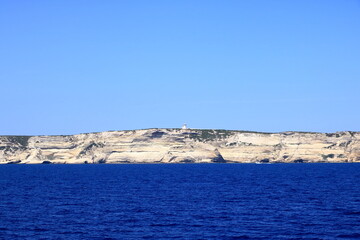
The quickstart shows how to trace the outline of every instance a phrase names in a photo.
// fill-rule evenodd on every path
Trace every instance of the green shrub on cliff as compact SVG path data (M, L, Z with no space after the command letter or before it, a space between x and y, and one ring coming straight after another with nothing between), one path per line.
M23 147L27 147L28 145L28 141L31 136L7 136L8 141L12 142L12 143L21 145Z
M188 136L192 139L200 141L212 141L226 138L232 135L233 135L233 131L221 130L215 130L206 129L202 130L195 130L195 132L191 132Z

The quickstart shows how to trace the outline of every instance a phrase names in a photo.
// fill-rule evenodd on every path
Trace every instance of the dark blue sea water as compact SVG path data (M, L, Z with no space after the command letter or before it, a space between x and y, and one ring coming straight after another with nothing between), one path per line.
M360 164L181 164L155 165L0 165L0 239L353 239L360 238Z

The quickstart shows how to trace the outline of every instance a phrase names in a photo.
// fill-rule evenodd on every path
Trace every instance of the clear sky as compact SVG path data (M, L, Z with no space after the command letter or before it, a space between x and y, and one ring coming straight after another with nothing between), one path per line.
M248 130L274 132L291 130L329 132L347 130L360 131L360 0L303 0L287 1L275 0L213 1L209 0L161 1L117 1L65 0L53 1L1 0L0 5L0 135L23 135L68 134L113 130L180 127L185 122L192 128L206 128Z

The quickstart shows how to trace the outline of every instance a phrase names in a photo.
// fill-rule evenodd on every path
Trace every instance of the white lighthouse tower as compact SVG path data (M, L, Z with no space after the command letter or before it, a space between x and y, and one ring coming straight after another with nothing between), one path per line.
M188 129L187 124L185 122L182 127L183 131L184 130Z

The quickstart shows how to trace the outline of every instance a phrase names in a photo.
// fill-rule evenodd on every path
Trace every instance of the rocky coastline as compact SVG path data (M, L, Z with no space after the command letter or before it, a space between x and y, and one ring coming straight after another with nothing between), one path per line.
M360 162L360 132L354 132L348 131L332 133L297 132L265 133L245 131L201 129L153 129L118 131L113 131L61 136L0 136L0 164L70 164L117 163L302 163L325 162L333 163L342 162Z

